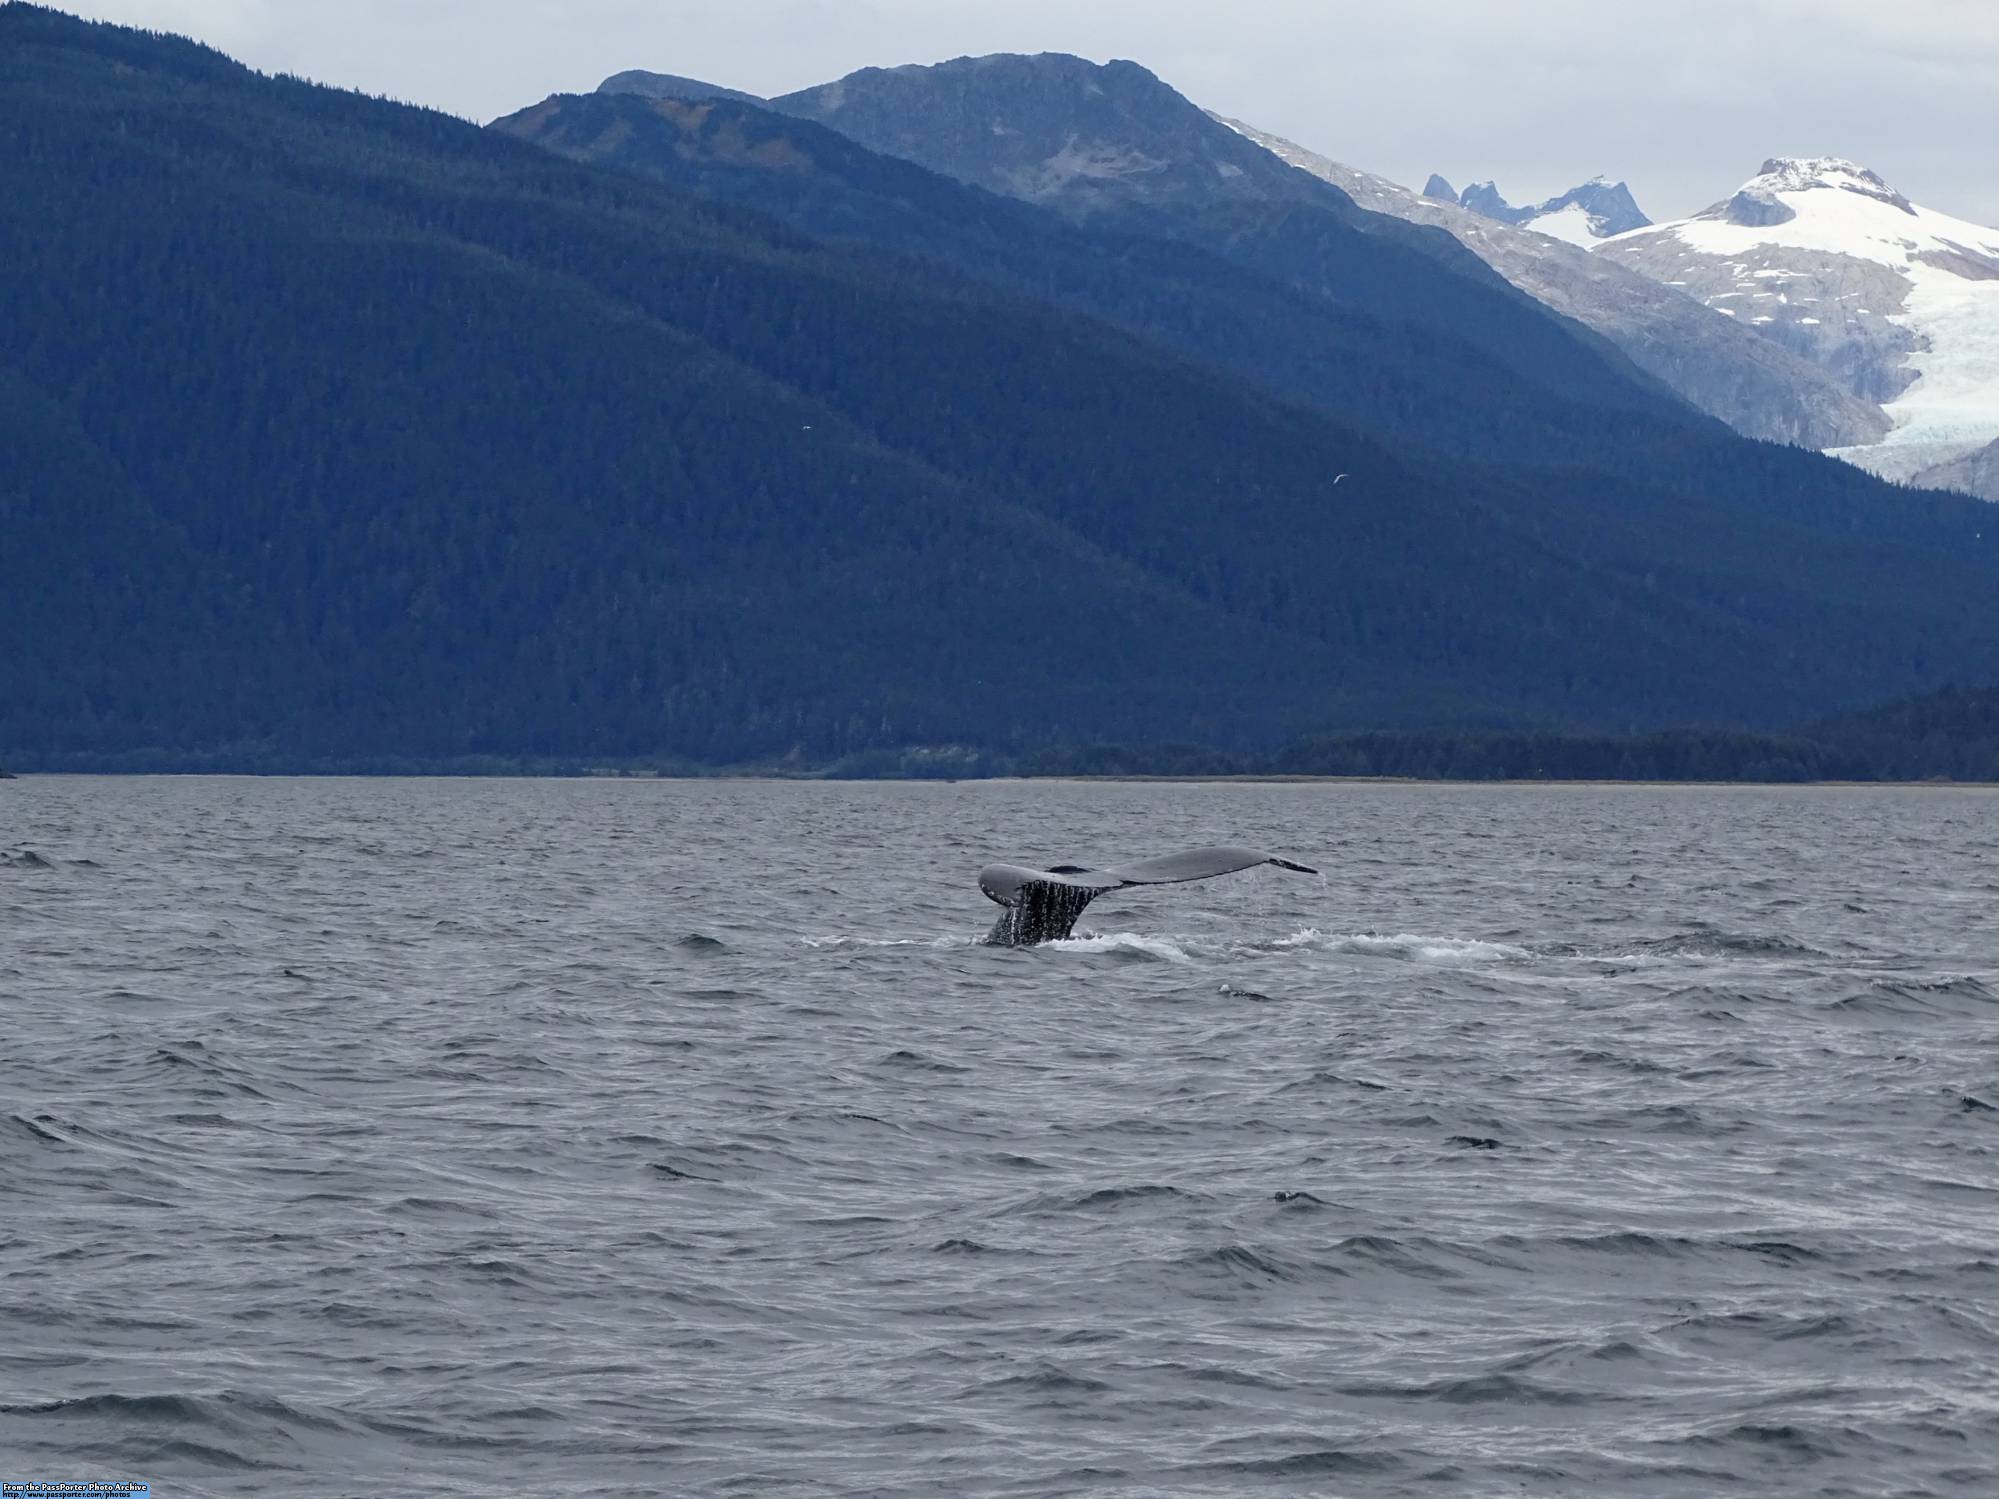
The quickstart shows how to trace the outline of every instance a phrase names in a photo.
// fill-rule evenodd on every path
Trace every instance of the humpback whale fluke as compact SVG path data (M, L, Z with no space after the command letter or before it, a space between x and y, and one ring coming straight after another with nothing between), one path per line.
M1308 866L1254 849L1221 845L1162 856L1106 870L1065 863L1040 870L1006 864L988 865L978 874L981 891L1005 909L986 940L989 945L1019 947L1067 938L1086 905L1100 894L1121 888L1195 881L1266 865L1306 874L1319 873Z

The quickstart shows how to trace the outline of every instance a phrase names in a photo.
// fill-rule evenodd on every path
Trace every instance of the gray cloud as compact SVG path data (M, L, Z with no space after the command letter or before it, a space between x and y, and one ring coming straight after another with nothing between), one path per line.
M1415 184L1435 170L1458 182L1492 176L1515 201L1547 195L1599 172L1626 178L1653 217L1679 216L1728 194L1770 154L1831 154L1859 159L1928 207L1999 225L1999 183L1989 153L1999 134L1999 2L1981 0L1682 0L1670 7L1616 0L1244 0L1230 6L1169 0L438 0L69 0L88 15L191 34L253 64L432 105L483 120L633 66L682 73L767 94L826 80L857 68L996 51L1062 51L1139 60L1203 105L1241 117L1343 161Z

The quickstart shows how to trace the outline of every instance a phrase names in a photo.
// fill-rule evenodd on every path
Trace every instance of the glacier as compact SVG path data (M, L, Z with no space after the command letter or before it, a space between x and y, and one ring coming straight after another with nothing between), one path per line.
M1999 441L1999 232L1910 202L1872 171L1839 157L1772 159L1732 197L1688 219L1637 229L1598 243L1594 251L1665 281L1833 369L1862 396L1877 403L1893 425L1879 440L1827 449L1834 455L1894 480L1916 482Z

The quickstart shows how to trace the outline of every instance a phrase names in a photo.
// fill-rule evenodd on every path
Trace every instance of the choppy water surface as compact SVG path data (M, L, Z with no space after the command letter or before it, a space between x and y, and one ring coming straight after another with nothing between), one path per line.
M0 785L0 1477L151 1477L159 1494L449 1494L1999 1494L1999 800L1986 792L1214 785L404 782L47 779ZM974 946L993 916L971 876L986 857L1116 859L1216 841L1256 843L1326 867L1323 881L1271 872L1100 899L1075 942L1024 952Z

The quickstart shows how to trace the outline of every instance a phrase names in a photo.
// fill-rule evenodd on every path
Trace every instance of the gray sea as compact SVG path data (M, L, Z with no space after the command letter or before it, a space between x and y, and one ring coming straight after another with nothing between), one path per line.
M233 1495L1943 1495L1999 1495L1999 807L1988 791L1216 784L654 782L33 778L0 787L0 1478L147 1478L158 1496ZM1251 843L1324 868L1319 880L1271 870L1099 899L1075 940L1030 951L977 946L995 913L972 878L987 859L1114 861L1210 842Z

